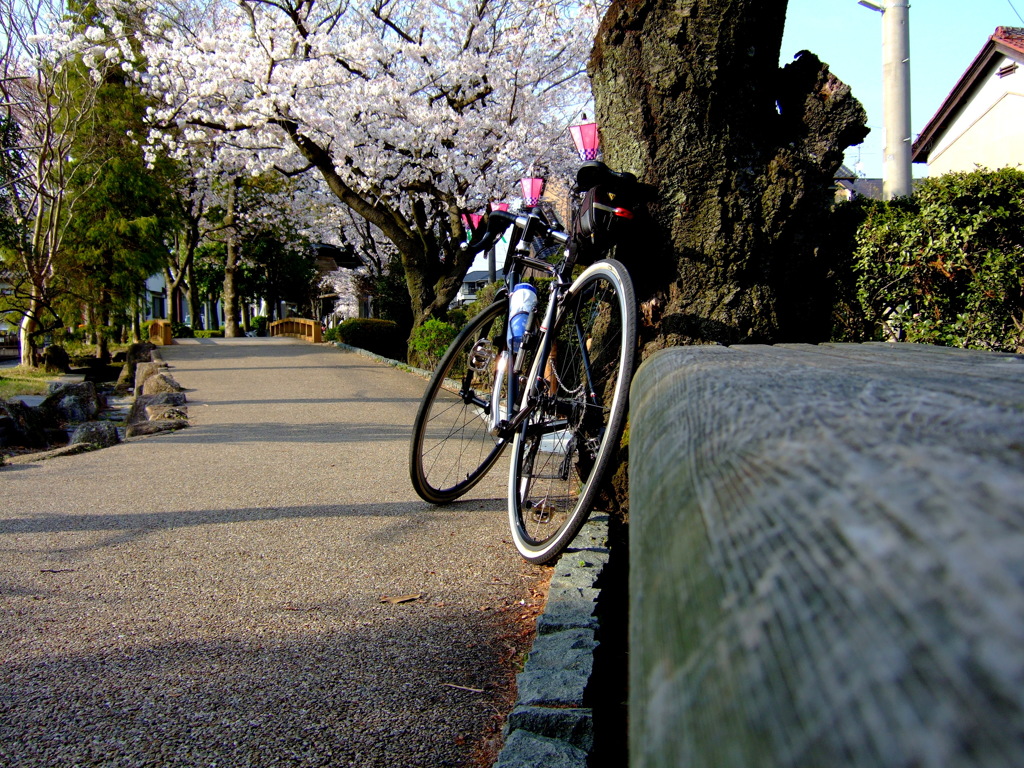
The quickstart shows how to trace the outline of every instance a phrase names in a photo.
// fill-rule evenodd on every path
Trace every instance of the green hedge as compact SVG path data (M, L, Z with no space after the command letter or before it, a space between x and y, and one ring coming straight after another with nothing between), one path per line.
M365 318L353 318L344 321L337 327L338 339L343 343L369 351L390 358L404 361L406 354L406 340L395 321Z
M196 330L194 333L196 338L224 338L224 330Z
M862 203L864 219L858 231L853 262L856 296L866 326L875 338L1014 352L1024 348L1024 171L1008 168L996 171L959 172L922 180L912 197L886 202Z

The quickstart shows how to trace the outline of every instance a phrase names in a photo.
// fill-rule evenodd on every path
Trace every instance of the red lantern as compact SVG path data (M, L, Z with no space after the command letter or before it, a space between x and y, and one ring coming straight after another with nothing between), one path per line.
M526 207L531 208L537 205L543 192L544 184L544 179L536 177L525 177L520 180L522 191L523 202Z
M483 214L462 214L462 220L465 227L473 231L477 229L483 217Z
M490 207L491 211L500 211L507 212L509 209L509 203L501 202L491 202Z
M570 131L575 147L582 161L591 161L596 159L599 147L599 140L598 127L595 122L585 122L580 124L570 126ZM586 120L585 114L583 119Z

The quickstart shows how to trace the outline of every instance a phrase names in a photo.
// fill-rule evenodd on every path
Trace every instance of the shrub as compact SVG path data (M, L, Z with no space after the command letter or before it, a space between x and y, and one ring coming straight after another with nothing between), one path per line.
M412 358L411 362L429 370L434 368L458 333L458 329L450 323L431 318L413 330L409 340L409 351Z
M178 322L172 322L171 324L172 334L174 338L194 338L194 331L189 325Z
M337 328L338 340L346 344L373 352L389 358L401 360L405 360L405 339L394 321L366 318L353 318L343 321Z
M269 323L269 317L260 315L261 316L254 316L250 318L250 329L255 330L258 337L263 337L267 336L267 331Z
M323 334L324 341L329 342L335 342L340 341L339 328L335 326L326 329Z
M1009 169L952 173L922 181L913 197L866 206L866 217L858 232L854 263L858 301L868 323L875 329L876 337L971 348L1016 351L1024 346L1024 171Z
M222 330L196 330L194 333L196 338L224 338L224 331Z

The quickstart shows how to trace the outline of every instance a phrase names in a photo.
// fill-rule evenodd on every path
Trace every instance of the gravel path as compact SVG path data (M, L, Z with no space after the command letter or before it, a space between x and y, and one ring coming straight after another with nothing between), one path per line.
M424 382L357 355L299 342L264 340L206 341L162 350L175 378L188 389L190 430L132 441L100 452L0 468L0 766L486 766L511 701L516 659L530 639L525 616L544 572L521 561L508 540L504 510L503 462L467 500L443 509L425 505L412 492L406 470L408 434ZM401 604L381 603L381 596L421 596Z

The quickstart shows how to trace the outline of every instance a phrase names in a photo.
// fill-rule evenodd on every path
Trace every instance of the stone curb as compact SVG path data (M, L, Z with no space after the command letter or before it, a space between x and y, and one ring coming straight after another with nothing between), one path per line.
M592 709L584 706L584 694L593 670L598 620L594 614L600 591L595 585L610 557L608 545L609 517L595 514L584 526L555 566L544 611L537 621L537 634L524 670L517 676L518 698L506 724L506 741L493 768L534 768L541 765L556 768L585 768L594 740Z
M583 527L555 565L544 610L537 620L537 633L524 670L517 677L518 698L505 725L505 743L493 768L585 768L594 742L593 712L591 708L583 706L584 693L592 675L598 623L595 611L600 592L596 584L610 557L608 544L609 516L595 514ZM337 347L429 379L433 373L339 342L333 342Z
M364 349L348 345L342 342L329 342L343 351L356 353L390 366L404 371L409 372L428 380L433 376L433 371L428 371L424 369L413 366L406 363L382 356Z

